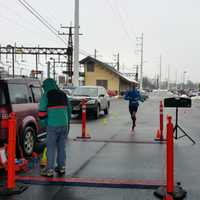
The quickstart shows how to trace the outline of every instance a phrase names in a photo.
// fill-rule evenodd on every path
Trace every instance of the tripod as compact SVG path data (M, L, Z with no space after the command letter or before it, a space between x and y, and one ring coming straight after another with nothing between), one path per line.
M173 131L175 132L175 137L173 138L178 139L184 137L185 137L185 136L193 142L193 144L197 143L187 134L185 130L183 130L183 127L182 129L178 123L178 107L176 107L176 119L174 129ZM178 137L178 129L180 129L180 130L184 135Z

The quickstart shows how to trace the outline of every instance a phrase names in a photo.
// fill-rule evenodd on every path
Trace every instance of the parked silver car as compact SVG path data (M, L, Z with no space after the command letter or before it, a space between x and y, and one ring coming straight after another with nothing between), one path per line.
M109 97L104 87L100 86L79 86L81 87L77 87L73 92L71 97L72 113L75 114L81 114L82 109L81 107L81 103L84 98L87 101L86 106L87 113L92 113L96 119L98 119L100 114L100 111L104 111L104 113L106 116L109 112L110 104Z

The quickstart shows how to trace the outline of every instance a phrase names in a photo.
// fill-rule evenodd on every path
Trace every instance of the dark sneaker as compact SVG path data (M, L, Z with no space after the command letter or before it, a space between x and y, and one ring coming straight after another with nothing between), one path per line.
M55 167L55 172L56 172L62 175L65 174L65 167Z
M45 167L44 169L41 169L40 174L41 176L52 177L53 177L54 173L53 169L48 169L48 171Z

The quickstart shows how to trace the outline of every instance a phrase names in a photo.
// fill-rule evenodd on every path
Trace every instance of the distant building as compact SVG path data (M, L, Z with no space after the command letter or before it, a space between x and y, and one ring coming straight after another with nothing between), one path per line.
M85 76L84 80L84 84L87 85L96 85L105 87L105 89L112 91L114 91L118 93L126 91L132 85L130 84L134 82L138 83L134 80L131 80L131 79L125 76L121 73L115 69L111 66L96 59L89 56L80 61L80 64L84 65L84 76Z

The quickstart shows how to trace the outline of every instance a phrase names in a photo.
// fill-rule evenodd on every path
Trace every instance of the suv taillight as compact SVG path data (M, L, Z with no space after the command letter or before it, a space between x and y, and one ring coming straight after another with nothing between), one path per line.
M9 115L4 113L2 114L1 112L0 117L0 140L6 140L7 139L8 129L8 121Z

